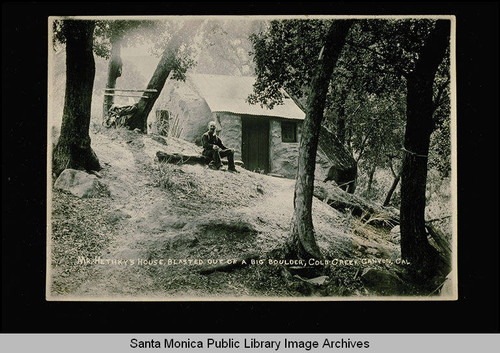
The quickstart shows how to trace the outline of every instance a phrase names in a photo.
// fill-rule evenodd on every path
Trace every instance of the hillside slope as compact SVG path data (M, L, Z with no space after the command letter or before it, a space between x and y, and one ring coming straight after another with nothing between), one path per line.
M100 181L108 187L111 196L82 199L62 190L52 189L52 233L49 244L51 258L48 282L48 298L54 300L125 300L272 299L315 297L335 298L349 296L360 297L409 295L414 296L424 294L404 280L404 266L397 263L400 256L399 247L389 232L370 227L348 213L342 213L315 199L313 203L313 219L318 243L326 259L333 261L321 277L312 279L281 264L278 259L268 258L271 251L282 245L287 237L293 210L294 180L273 177L254 173L241 169L239 174L211 170L201 165L186 165L160 164L154 160L157 151L191 154L200 152L198 146L173 138L166 139L166 146L149 136L122 129L107 129L94 126L91 131L92 145L101 162ZM234 262L241 266L226 271L200 272L228 262ZM240 263L250 254L264 263Z

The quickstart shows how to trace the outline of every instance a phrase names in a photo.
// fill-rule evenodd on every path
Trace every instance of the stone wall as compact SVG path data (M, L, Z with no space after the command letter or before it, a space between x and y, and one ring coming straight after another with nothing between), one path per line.
M235 114L218 112L219 113L213 113L213 120L217 122L217 127L219 136L223 142L226 147L235 149L235 160L241 160L242 130L242 126L241 117Z
M274 119L270 119L270 139L269 143L270 149L270 167L271 173L280 174L288 178L295 178L297 165L299 147L299 143L301 135L302 126L302 122L297 122L297 142L282 142L281 129L281 122L286 120L272 118Z

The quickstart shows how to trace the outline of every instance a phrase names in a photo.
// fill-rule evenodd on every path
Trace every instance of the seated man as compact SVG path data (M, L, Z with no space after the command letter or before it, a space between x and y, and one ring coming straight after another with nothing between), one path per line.
M220 169L222 166L221 157L227 157L228 161L228 170L233 172L237 172L234 162L234 149L229 149L224 146L220 138L216 134L216 124L214 121L210 121L208 125L208 131L202 135L203 156L208 157L210 160L209 167L213 169Z

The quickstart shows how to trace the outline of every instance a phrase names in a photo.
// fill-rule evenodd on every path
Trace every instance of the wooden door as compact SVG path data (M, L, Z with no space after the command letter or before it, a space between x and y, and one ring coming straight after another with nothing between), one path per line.
M252 171L263 171L268 174L269 170L269 123L268 119L249 116L251 117L242 117L242 158L245 168Z

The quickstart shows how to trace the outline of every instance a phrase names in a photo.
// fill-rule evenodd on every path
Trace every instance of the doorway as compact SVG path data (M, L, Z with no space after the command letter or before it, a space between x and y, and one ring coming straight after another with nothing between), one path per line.
M252 116L242 116L242 158L244 165L247 170L268 173L269 171L269 120L265 118L261 118Z

